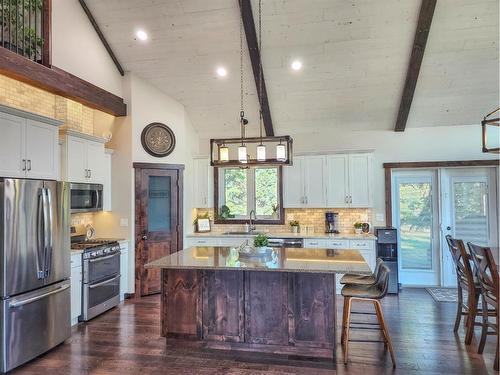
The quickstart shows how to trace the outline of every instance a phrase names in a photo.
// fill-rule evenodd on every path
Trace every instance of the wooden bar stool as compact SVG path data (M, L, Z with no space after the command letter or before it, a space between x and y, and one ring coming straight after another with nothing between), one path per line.
M362 285L346 284L342 289L342 294L344 297L344 306L346 306L347 311L344 312L345 318L345 333L343 338L344 352L344 363L347 365L348 359L349 342L382 342L388 347L391 357L393 368L396 368L396 362L392 344L384 317L380 301L387 294L389 270L387 266L381 264L377 279L375 283L370 285ZM373 302L375 309L375 313L368 313L362 312L362 314L376 315L378 323L373 323L351 322L351 309L353 301L358 301ZM350 339L350 329L372 329L381 330L383 335L383 340L366 340ZM352 312L354 315L357 312ZM375 324L379 327L374 327Z
M483 319L481 339L478 348L478 353L482 354L484 348L487 335L497 335L496 346L496 351L494 363L494 370L499 371L499 277L496 265L490 249L491 248L478 246L468 242L467 244L477 272L477 276L482 292L482 315ZM491 316L488 310L488 306L493 307L493 315L496 319L496 323L488 322L488 317Z
M465 344L469 345L472 341L474 330L474 326L482 326L482 323L476 323L476 316L482 316L482 310L478 310L478 302L481 295L481 288L478 280L474 278L474 273L471 267L469 254L467 252L462 240L452 238L450 235L446 235L446 240L455 265L457 280L458 297L456 319L455 318L454 332L458 331L462 316L467 316L465 325L466 329ZM467 292L468 300L464 302L463 294L464 290Z
M377 279L378 275L380 271L380 267L383 263L383 260L381 258L377 258L376 262L376 266L372 275L362 275L351 273L344 274L340 281L340 284L345 285L345 284L362 285L370 285L375 283ZM347 308L346 303L346 299L344 298L343 316L342 321L341 342L343 346L345 331L345 325Z

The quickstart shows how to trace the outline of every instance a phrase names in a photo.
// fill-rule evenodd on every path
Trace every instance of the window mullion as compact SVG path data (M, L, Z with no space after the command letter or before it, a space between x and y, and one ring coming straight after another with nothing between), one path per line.
M247 201L248 213L253 210L255 211L256 210L255 199L255 170L256 169L251 168L247 169Z

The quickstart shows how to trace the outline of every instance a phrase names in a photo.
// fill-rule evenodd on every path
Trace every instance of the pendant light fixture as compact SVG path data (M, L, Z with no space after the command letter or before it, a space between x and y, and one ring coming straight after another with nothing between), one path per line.
M262 99L262 63L262 56L261 52L262 48L262 32L261 34L262 26L262 0L259 0L258 4L259 8L258 10L259 42L258 48L259 54L259 107L259 123L260 139L260 143L256 149L257 157L257 161L266 161L266 147L262 141L263 118L262 107L263 104Z
M483 119L481 123L482 127L482 151L485 153L500 153L500 119L498 115L495 117L491 117L494 113L500 112L500 108L498 108L486 115Z
M219 148L219 161L222 162L228 162L229 160L229 148L223 143Z
M280 142L276 147L276 157L277 161L281 162L285 162L287 159L286 150L286 146L282 144L282 140L280 138Z

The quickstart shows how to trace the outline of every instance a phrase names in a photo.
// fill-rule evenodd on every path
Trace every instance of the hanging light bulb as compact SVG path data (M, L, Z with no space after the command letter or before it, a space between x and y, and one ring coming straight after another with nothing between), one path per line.
M219 161L224 162L228 162L229 160L229 150L227 146L223 143L222 146L219 147Z
M282 142L280 138L280 142L276 147L276 157L277 161L284 162L286 162L287 158L286 153L286 146L282 144Z
M262 144L258 145L256 149L257 149L257 160L260 161L265 161L266 159L266 146Z
M245 165L248 161L247 156L247 149L245 145L242 145L238 147L238 159L240 163L244 163Z

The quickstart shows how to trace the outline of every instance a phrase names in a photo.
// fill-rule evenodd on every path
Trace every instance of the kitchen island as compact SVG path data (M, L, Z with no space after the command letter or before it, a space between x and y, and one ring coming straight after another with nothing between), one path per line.
M267 249L257 254L253 253L247 254L235 247L191 247L147 264L146 268L161 268L161 334L168 339L190 339L198 341L204 348L263 352L298 356L332 358L335 352L336 330L335 273L355 272L361 274L371 274L370 268L358 250L347 250L292 248Z

